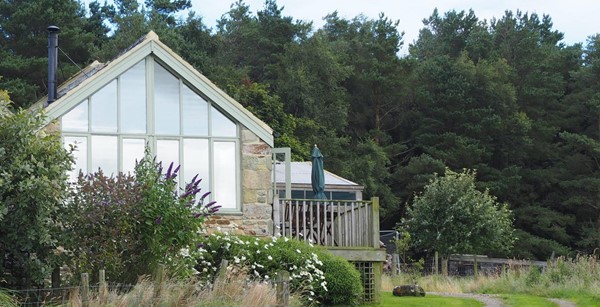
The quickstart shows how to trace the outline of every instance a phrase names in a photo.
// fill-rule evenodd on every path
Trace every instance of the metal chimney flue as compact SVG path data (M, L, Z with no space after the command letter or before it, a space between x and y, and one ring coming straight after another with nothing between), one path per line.
M47 28L48 32L48 97L47 104L49 105L57 99L57 80L58 54L58 34L60 31L59 27L55 26L50 26Z

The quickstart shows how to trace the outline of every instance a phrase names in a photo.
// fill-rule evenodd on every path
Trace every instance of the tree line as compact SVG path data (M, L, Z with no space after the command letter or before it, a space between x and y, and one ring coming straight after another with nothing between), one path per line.
M515 247L508 256L545 259L552 254L562 255L577 252L593 252L600 244L600 35L592 35L586 42L570 45L563 43L563 34L554 28L550 16L517 11L489 20L479 19L473 11L434 12L425 18L417 40L410 47L407 56L399 56L399 49L404 43L400 24L382 13L375 19L359 16L348 20L333 12L324 17L325 23L321 28L286 15L275 0L266 0L263 8L253 13L242 0L235 1L211 29L200 16L192 12L182 19L178 13L191 7L190 0L115 0L113 4L93 2L86 8L76 0L56 0L51 5L41 0L17 0L0 2L0 88L9 91L15 107L26 108L46 93L46 27L52 23L61 27L60 47L71 59L60 53L59 79L64 81L80 68L94 60L107 61L152 29L164 42L205 75L273 128L277 147L291 147L294 159L307 160L311 144L318 144L325 156L325 168L364 185L366 197L379 196L382 204L382 228L393 228L405 216L415 197L434 178L449 170L476 169L478 190L487 190L501 202L509 204L515 219Z

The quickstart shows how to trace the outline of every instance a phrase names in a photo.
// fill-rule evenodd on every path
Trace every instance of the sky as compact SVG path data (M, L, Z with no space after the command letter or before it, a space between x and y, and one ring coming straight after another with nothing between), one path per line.
M480 20L484 19L501 18L506 10L536 13L540 16L544 14L550 15L554 24L553 29L564 33L564 42L569 45L581 42L585 42L588 36L600 33L600 0L498 0L494 1L486 0L358 0L277 0L277 4L284 7L283 15L292 17L299 20L312 21L314 31L324 24L323 17L332 12L337 11L340 17L351 19L362 13L369 18L376 19L381 12L391 19L400 21L398 30L405 32L404 39L404 45L399 53L407 53L408 45L417 39L419 31L423 26L422 20L430 16L436 7L441 15L450 10L462 11L472 9ZM197 15L202 16L205 24L214 29L216 24L216 20L228 11L233 0L192 0L192 9ZM253 14L264 7L264 0L244 0Z

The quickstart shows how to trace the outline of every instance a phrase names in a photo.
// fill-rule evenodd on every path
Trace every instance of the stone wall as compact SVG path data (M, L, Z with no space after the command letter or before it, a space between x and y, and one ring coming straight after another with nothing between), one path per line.
M260 139L252 132L244 127L241 128L241 154L242 210L241 214L224 214L213 216L207 223L209 233L218 230L231 232L237 234L243 234L257 236L271 236L273 232L272 210L271 161L271 147Z

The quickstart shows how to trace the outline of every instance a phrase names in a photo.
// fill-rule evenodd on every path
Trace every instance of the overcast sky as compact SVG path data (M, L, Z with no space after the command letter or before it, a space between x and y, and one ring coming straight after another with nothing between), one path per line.
M441 14L453 9L457 11L473 9L479 19L501 18L506 10L534 12L539 15L546 14L550 15L554 24L554 29L564 33L564 42L570 44L586 41L587 37L600 32L600 0L511 0L412 0L408 1L400 0L277 0L278 5L284 7L283 15L306 21L313 21L314 29L320 28L323 24L322 18L331 12L338 11L340 17L351 19L361 13L370 18L377 18L380 11L393 20L400 20L399 30L405 32L403 49L400 53L405 53L408 45L417 39L419 29L423 27L422 20L430 16L436 6ZM192 10L203 17L204 22L210 27L214 28L217 20L222 15L228 11L233 0L192 0ZM263 8L264 0L245 0L253 13Z

